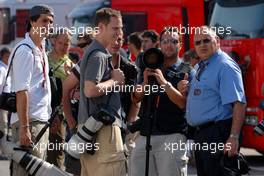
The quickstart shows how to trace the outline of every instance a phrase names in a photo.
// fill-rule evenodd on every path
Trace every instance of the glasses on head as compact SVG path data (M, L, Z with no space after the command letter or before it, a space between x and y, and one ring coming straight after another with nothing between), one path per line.
M193 43L197 46L201 45L203 42L203 44L207 44L211 42L211 39L204 39L196 41Z
M162 41L161 39L161 44L168 44L169 43L174 44L178 44L179 42L179 40L175 39L163 39Z

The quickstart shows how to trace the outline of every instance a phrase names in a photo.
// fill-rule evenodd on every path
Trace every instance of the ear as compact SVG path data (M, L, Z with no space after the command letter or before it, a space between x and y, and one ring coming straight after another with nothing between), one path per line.
M105 30L106 27L105 24L104 24L100 22L99 24L98 22L98 26L99 32L100 33Z
M217 35L215 38L217 46L221 47L220 46L220 39Z
M29 20L30 25L31 25L32 27L34 22L31 20Z

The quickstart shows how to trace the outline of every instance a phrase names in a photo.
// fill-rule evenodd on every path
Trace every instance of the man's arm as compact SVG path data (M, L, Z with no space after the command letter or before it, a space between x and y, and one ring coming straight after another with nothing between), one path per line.
M166 83L163 83L163 87L165 88L165 91L171 101L179 107L179 108L184 109L186 105L186 96L185 96L182 94L167 81Z
M28 107L28 94L27 90L22 90L24 91L20 91L16 92L16 98L17 112L19 120L19 127L20 133L19 137L20 145L23 146L30 146L28 145L32 144L31 135L29 127Z
M119 69L114 69L111 74L111 78L108 80L103 82L99 82L97 85L96 83L92 81L86 80L84 84L84 92L86 96L86 97L90 98L94 97L98 97L107 94L108 92L112 92L114 86L122 86L124 83L124 76L123 72Z
M141 84L137 84L135 87L135 89L133 93L132 94L132 102L136 104L142 101L144 97L145 94L144 89L145 91L145 86L147 86L148 85L149 87L148 82L148 78L151 73L151 69L147 68L146 68L143 73L143 82ZM139 72L138 74L140 74Z
M63 82L63 94L62 99L63 111L65 115L67 122L70 128L71 129L75 128L76 124L76 122L73 116L71 109L70 99L71 99L70 95L71 93L79 83L79 81L72 72Z
M164 88L166 93L171 101L179 107L183 109L186 105L186 97L183 95L168 82L164 77L160 69L155 69L157 70L154 70L149 74L155 76L160 86Z
M85 81L84 89L86 97L90 98L94 97L98 97L106 94L106 92L111 90L114 85L114 81L113 79L109 79L109 80L97 84L92 81Z
M127 115L127 120L129 123L137 121L136 120L136 118L139 112L141 103L139 102L140 103L136 103L132 102L130 106L128 116Z
M234 103L233 110L233 118L231 132L230 134L237 135L239 135L244 122L244 120L246 105L247 104L243 103L237 101L237 102Z
M233 156L238 154L239 141L239 137L244 121L244 117L245 113L246 105L247 104L243 103L237 101L237 102L234 103L233 108L233 114L232 125L230 135L226 143L225 150L225 154L227 151L229 156Z

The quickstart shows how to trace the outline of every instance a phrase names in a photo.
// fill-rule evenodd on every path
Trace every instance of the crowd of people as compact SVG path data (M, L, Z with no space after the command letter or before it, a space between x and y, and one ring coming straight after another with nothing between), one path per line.
M23 148L31 151L34 155L55 165L59 168L75 175L90 176L123 176L127 174L131 176L145 175L145 167L146 157L149 157L149 175L188 176L188 166L189 157L187 144L184 148L179 147L180 143L200 145L207 144L224 145L215 152L208 149L194 149L195 161L198 176L222 176L228 170L239 174L237 163L241 137L241 128L243 123L246 103L242 80L241 71L236 62L220 49L220 39L210 27L206 26L197 27L194 37L194 49L187 51L180 59L180 53L182 46L182 36L173 28L166 27L159 35L154 29L131 33L127 38L128 52L123 48L124 38L122 17L119 11L109 8L104 8L96 11L94 25L98 27L100 33L78 36L77 43L78 52L71 52L72 35L68 30L61 31L49 37L47 32L42 35L35 32L34 28L48 28L53 24L54 14L53 10L45 5L35 6L30 10L25 39L18 43L11 51L6 48L0 51L0 91L10 92L16 92L17 113L10 113L10 119L7 111L0 110L1 130L8 135L7 129L12 128L12 141L19 144ZM36 137L42 128L48 123L52 112L56 112L54 120L38 142L46 144L58 144L67 143L73 135L78 134L81 139L86 140L78 130L82 129L93 138L86 143L98 143L99 150L87 151L81 154L80 159L75 158L61 148L50 149L46 148L32 148ZM153 47L161 52L164 57L164 61L159 68L149 68L144 61L144 53ZM90 117L94 117L104 124L98 131L94 132L83 126ZM15 176L27 176L26 170L16 163L11 161L11 174ZM109 123L104 117L98 117L104 107L114 118L114 122ZM151 91L152 95L146 95L147 87L155 85L160 88ZM136 87L131 91L121 91L126 84ZM150 138L149 155L146 155L146 140ZM118 92L114 91L110 92L116 86L121 87ZM6 75L10 67L10 72L7 80ZM135 62L131 62L131 57L135 57ZM47 42L51 47L47 49Z

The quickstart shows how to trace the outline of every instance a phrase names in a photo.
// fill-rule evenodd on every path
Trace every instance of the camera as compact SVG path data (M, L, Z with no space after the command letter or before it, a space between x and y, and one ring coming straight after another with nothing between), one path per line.
M97 131L99 131L103 125L111 125L115 120L115 114L113 110L107 106L106 105L102 105L99 111L93 115L90 116L82 127L80 127L75 135L71 137L67 144L66 152L72 157L76 159L79 159L81 154L85 151L84 149L80 147L75 147L81 145L86 146L86 144L93 144L94 142L94 137ZM89 154L94 154L94 148L90 149L92 150L86 150Z
M39 158L38 158L27 151L27 150L20 148L15 144L5 140L5 137L2 131L0 131L0 145L2 152L15 162L17 163L26 170L29 175L36 176L45 176L49 175L56 176L69 176L69 174L61 170L55 166Z
M17 111L16 106L16 94L12 92L11 93L3 92L2 93L0 96L0 109L6 110L11 112L15 112Z
M143 56L143 63L145 66L146 67L152 69L156 69L161 67L164 61L164 56L163 54L159 49L155 48L151 48L146 51L145 52Z
M254 132L258 134L259 135L264 135L264 119L260 122L259 123L254 129Z

